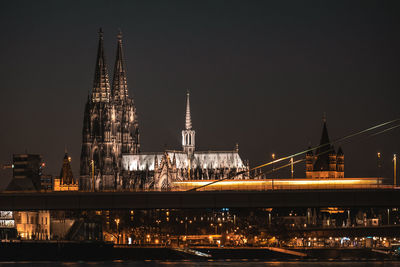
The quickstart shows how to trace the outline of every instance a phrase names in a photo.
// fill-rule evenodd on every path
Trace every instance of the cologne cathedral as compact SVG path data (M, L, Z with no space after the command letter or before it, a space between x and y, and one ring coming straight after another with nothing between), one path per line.
M98 49L93 87L89 93L85 109L82 136L82 143L79 190L122 190L143 189L168 190L174 188L174 182L189 180L214 180L230 178L235 179L241 179L248 178L248 164L244 164L238 153L238 145L231 151L195 151L195 132L192 128L189 94L188 92L186 100L185 128L182 132L182 150L170 150L152 153L140 153L140 146L137 115L133 100L128 94L126 71L123 55L122 42L122 37L119 32L117 39L117 49L112 86L110 85L103 45L103 34L100 29Z
M121 164L122 154L125 153L135 154L139 152L140 148L139 134L137 117L133 99L128 94L127 78L122 45L122 36L120 32L117 37L117 49L112 84L110 84L107 66L104 53L103 40L103 33L100 28L99 35L99 40L94 79L92 90L89 92L84 114L82 137L82 146L80 164L80 190L113 190L122 188Z

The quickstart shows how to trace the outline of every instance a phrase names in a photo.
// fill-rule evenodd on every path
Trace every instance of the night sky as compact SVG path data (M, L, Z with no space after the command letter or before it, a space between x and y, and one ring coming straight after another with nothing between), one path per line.
M239 142L241 158L249 160L251 166L270 160L272 152L282 156L297 152L319 143L322 127L322 118L325 111L330 138L335 139L382 122L399 118L400 84L400 1L217 1L0 1L0 117L1 121L0 156L1 164L11 162L13 153L40 153L47 164L46 173L58 175L66 146L71 156L75 177L79 175L79 163L84 105L93 83L99 27L103 28L107 64L111 79L116 50L116 36L118 29L122 29L130 95L134 97L139 119L142 152L150 152L181 148L181 131L184 126L185 92L189 88L191 95L192 119L198 150L231 150ZM345 156L345 177L377 176L376 152L380 151L383 155L385 176L392 177L392 157L394 153L400 154L400 127L390 132L367 139L361 138L343 145ZM304 177L304 164L295 167L295 177ZM289 177L289 169L279 175Z

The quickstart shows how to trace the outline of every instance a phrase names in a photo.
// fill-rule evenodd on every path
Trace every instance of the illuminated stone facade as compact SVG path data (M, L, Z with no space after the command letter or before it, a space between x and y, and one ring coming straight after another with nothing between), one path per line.
M82 137L82 144L80 172L80 189L85 190L92 190L94 186L96 190L121 189L123 183L121 173L121 161L123 153L137 154L140 151L138 124L137 117L133 99L129 97L128 90L125 64L123 56L122 41L122 35L118 33L117 50L112 87L110 85L107 67L105 60L103 45L103 34L100 29L99 42L93 88L89 94L85 108Z
M125 172L125 180L124 188L130 189L137 188L154 189L158 190L163 189L172 189L177 181L198 180L218 180L230 177L233 179L246 179L250 176L248 172L249 166L243 162L239 155L239 149L237 144L232 151L195 151L195 132L192 128L190 109L189 93L187 93L185 123L185 128L182 132L182 150L168 150L163 152L132 154L124 154L122 158L122 167Z
M21 238L27 240L31 239L36 240L50 240L50 211L18 211L14 212L14 216L15 224L18 234Z
M324 119L322 134L320 144L314 153L313 151L309 151L306 155L306 178L312 178L316 179L323 178L344 178L344 154L340 146L336 153L334 147L331 143L329 139L326 123L326 120Z

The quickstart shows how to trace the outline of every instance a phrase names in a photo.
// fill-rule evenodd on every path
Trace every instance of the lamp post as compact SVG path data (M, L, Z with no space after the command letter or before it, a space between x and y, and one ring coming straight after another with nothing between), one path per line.
M381 178L382 174L381 173L381 165L382 167L381 160L381 153L379 152L377 152L377 162L378 174L378 178ZM379 180L377 181L378 185L378 187L380 182Z
M274 190L274 177L273 179L274 173L274 163L272 163L272 178L271 176L272 184L272 190ZM273 162L275 159L275 153L271 153L273 154L271 155Z
M91 178L92 182L92 190L94 193L95 189L95 185L94 176L94 171L95 167L94 164L94 160L92 160L91 159L90 164L92 171L92 178L91 176L92 180Z
M388 207L387 211L388 221L387 225L388 224L389 226L390 222L390 209Z
M397 158L395 153L393 157L394 171L394 187L398 186L397 185L397 182L396 177L397 179L396 174L396 164Z
M381 153L379 152L377 152L377 161L378 175L379 179L381 176Z
M294 171L293 164L294 166L293 158L292 156L290 160L291 168L291 177L293 180L294 176Z
M119 244L119 235L120 237L119 231L119 227L120 219L118 218L114 220L117 226L117 244Z

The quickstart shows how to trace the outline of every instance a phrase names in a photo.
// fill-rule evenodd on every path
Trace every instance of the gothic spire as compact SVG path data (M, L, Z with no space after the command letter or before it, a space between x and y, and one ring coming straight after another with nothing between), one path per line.
M128 93L127 83L126 72L125 64L123 55L122 42L122 34L120 30L117 36L117 48L116 59L114 69L113 84L113 88L112 93L114 100L126 100Z
M319 170L317 171L324 170L329 170L329 154L332 150L334 152L333 147L330 143L328 132L326 124L326 116L324 113L323 122L323 126L322 133L320 141L320 144L316 151L317 159L314 168L314 170Z
M67 152L65 152L63 163L60 173L60 178L63 184L69 184L74 183L74 180L71 166L70 161L71 163L71 158L69 157Z
M330 142L329 138L326 124L326 120L325 119L323 126L322 134L321 137L320 141L320 145L329 144Z
M190 111L190 103L189 96L190 98L189 91L187 91L186 104L186 111L185 128L187 130L191 130L192 128L191 116Z
M92 95L92 102L109 102L110 90L109 78L105 58L103 44L103 32L100 27L99 34L99 42L96 62L94 82L93 86Z

